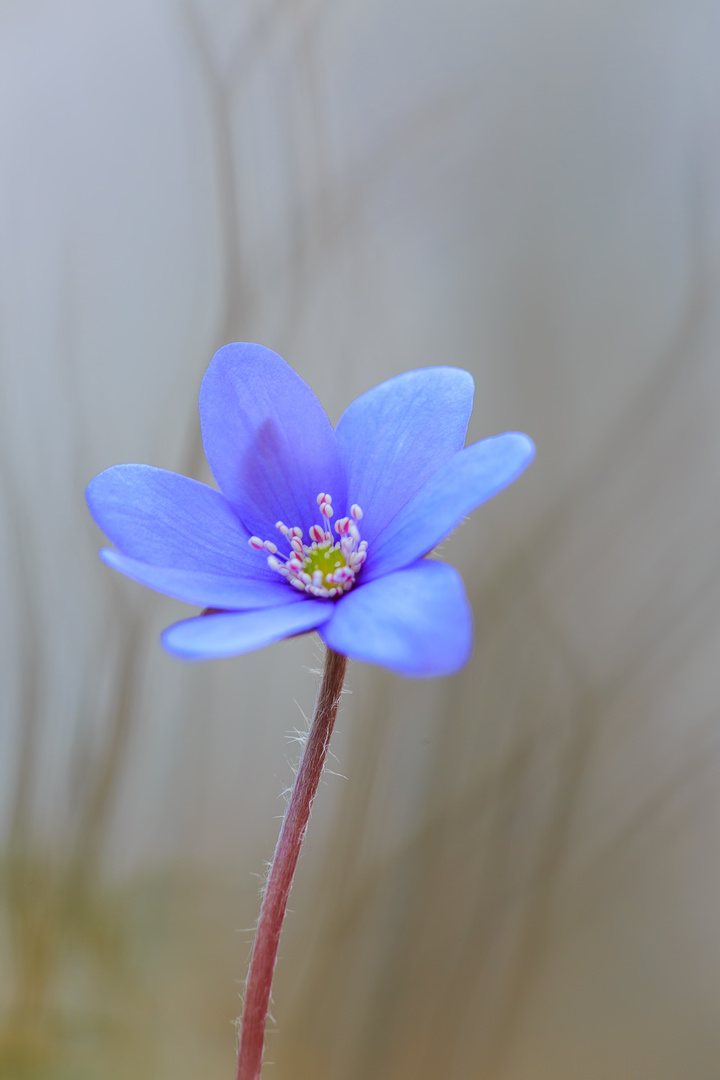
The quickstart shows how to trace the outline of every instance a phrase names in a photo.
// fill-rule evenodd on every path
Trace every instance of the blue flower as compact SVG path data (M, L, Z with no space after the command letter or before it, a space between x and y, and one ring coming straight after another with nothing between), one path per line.
M463 447L475 389L469 372L450 367L425 368L397 375L360 396L345 411L334 430L312 389L274 352L257 344L238 343L220 348L209 365L200 390L200 419L206 456L219 490L163 469L133 463L111 467L90 481L86 494L92 516L117 548L100 551L107 565L160 592L213 612L171 625L161 637L167 650L183 659L198 660L242 654L296 634L317 630L329 647L352 658L380 664L411 678L447 675L463 667L472 649L472 614L457 570L425 557L470 511L513 481L534 457L534 446L526 435L510 432Z

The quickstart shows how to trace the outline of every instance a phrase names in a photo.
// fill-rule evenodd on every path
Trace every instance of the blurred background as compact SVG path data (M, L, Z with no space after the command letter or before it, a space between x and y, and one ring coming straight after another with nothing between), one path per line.
M7 1080L226 1080L234 1075L235 1028L263 869L273 847L298 747L288 737L312 710L321 649L311 635L233 660L188 667L162 653L158 632L189 609L114 575L96 559L102 538L86 511L82 490L94 474L115 462L144 461L207 479L197 420L198 384L215 348L231 340L257 340L281 352L316 390L334 421L358 393L404 369L445 362L471 369L478 388L469 438L525 429L539 446L533 469L464 525L443 550L466 579L477 623L474 659L458 677L421 684L355 664L285 924L264 1076L284 1080L716 1080L720 1072L720 370L720 8L708 0L5 0L0 3L0 831L0 1078Z

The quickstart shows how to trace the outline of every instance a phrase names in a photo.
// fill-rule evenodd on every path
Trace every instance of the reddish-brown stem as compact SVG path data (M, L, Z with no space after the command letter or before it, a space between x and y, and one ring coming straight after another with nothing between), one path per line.
M236 1080L259 1080L261 1074L265 1027L280 935L293 878L312 805L323 770L336 717L347 665L347 657L328 649L314 716L281 828L265 889L252 952L246 987L240 1034Z

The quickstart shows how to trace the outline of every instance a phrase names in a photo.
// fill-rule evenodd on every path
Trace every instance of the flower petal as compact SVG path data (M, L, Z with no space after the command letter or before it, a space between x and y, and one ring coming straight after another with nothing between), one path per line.
M328 647L353 658L386 666L403 675L413 677L433 677L451 674L461 668L468 660L472 649L472 615L460 576L454 568L435 561L425 560L366 585L358 586L336 603L334 617L319 630Z
M277 577L269 568L261 553L253 551L248 544L249 535L230 505L220 492L196 481L172 472L146 465L126 464L107 469L92 480L86 490L87 501L94 520L125 556L156 566L258 580L276 581Z
M186 660L199 660L228 657L250 652L290 636L315 629L332 615L332 606L328 601L307 600L303 603L255 611L231 612L198 617L174 624L164 631L161 638L164 647L172 654Z
M185 602L202 607L214 607L232 610L274 607L301 601L304 597L276 574L273 580L260 580L256 578L234 577L191 570L159 567L126 556L114 549L104 548L100 553L102 560L109 566L136 581L159 592Z
M474 385L470 373L451 367L434 367L407 372L385 381L359 397L346 409L337 424L336 434L348 481L348 498L363 509L362 536L370 542L434 472L463 447L473 401Z
M257 344L235 343L221 348L214 356L203 379L200 392L200 416L206 457L219 487L238 512L246 527L263 539L272 537L276 520L305 529L322 520L315 499L321 491L330 493L336 506L345 505L346 484L335 437L330 421L312 390L279 355Z
M453 530L467 514L508 485L521 473L534 457L534 444L525 434L509 432L482 440L460 451L433 475L378 536L368 552L368 559L363 571L363 581L370 581L411 563L431 550Z

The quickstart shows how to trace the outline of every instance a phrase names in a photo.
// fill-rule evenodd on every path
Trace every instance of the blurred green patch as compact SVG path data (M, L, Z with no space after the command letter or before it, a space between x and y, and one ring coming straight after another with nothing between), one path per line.
M238 912L251 911L257 897L251 885L244 900L232 883L187 872L166 872L148 875L129 884L99 883L82 865L62 864L54 853L34 854L24 852L6 857L2 869L0 1070L1 1080L156 1080L163 1077L226 1077L231 1074L235 1043L232 1025L240 1006L237 979L247 952L247 935L237 935Z

